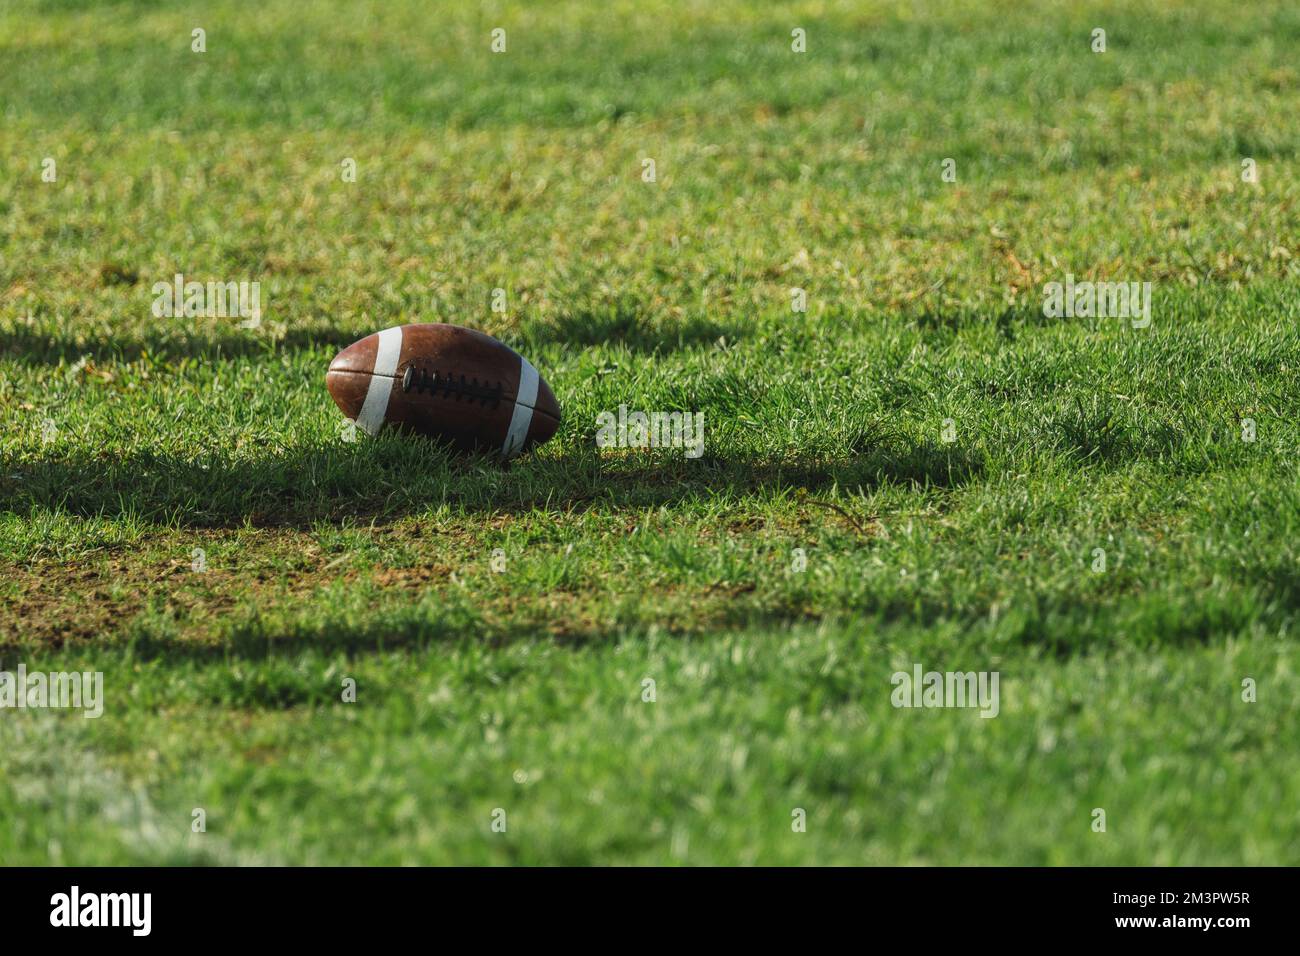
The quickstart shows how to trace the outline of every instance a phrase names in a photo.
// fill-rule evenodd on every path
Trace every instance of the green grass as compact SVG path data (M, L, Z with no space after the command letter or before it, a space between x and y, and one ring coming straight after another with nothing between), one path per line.
M0 863L486 863L1297 864L1300 858L1296 613L1300 606L1300 204L1296 5L913 3L264 3L16 2L1 19L0 121L0 669L104 671L105 716L0 710ZM348 444L322 375L335 350L377 327L437 319L483 328L530 356L563 404L562 431L536 455L503 467L396 436ZM619 407L704 412L704 457L596 449L596 415ZM891 674L915 665L1001 674L1000 714L893 708ZM1152 326L1043 316L1042 285L1075 278L1153 282ZM265 322L153 317L151 286L180 272L195 280L261 281ZM808 53L790 51L792 28L808 30ZM1107 29L1107 53L1089 51L1092 28ZM206 29L208 53L189 52L193 28ZM808 290L808 312L791 311L791 288ZM507 53L488 49L495 26L507 29Z

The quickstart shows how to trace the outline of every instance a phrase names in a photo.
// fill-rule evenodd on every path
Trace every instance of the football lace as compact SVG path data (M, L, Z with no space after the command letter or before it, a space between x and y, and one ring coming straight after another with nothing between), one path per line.
M502 400L503 386L499 381L493 385L487 382L480 383L477 378L468 379L465 375L440 374L425 368L408 365L402 375L402 387L404 392L411 392L435 394L440 393L457 401L465 400L476 401L495 407Z

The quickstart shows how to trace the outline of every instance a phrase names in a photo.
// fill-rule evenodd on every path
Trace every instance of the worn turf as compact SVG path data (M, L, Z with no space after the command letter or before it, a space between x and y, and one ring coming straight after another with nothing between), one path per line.
M102 671L104 714L0 709L0 863L709 863L1294 864L1300 862L1297 611L1300 606L1299 8L1288 2L1138 4L638 2L464 5L421 2L93 3L16 0L0 13L0 98L0 670ZM522 461L465 460L400 435L352 442L322 382L330 356L363 333L410 321L453 321L497 334L541 368L566 413L557 438ZM620 408L703 413L705 452L597 448L597 415ZM999 673L999 712L894 707L892 674L924 670ZM1044 315L1044 285L1074 279L1152 283L1151 322ZM154 317L154 283L260 281L263 320Z

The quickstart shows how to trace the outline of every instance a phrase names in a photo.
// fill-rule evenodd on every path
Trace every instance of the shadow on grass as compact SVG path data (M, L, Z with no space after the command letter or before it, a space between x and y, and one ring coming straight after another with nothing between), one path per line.
M795 608L759 608L721 603L706 625L684 626L679 631L635 620L603 626L566 621L488 620L470 605L441 601L380 606L359 614L355 608L340 611L313 602L282 612L255 612L229 620L211 640L195 640L184 622L145 615L132 620L123 631L106 639L39 644L0 639L0 652L40 657L44 666L58 661L60 667L101 670L109 674L133 672L139 663L164 662L168 668L198 665L186 681L189 691L216 704L262 709L277 709L338 702L338 686L319 677L332 660L395 652L412 652L466 646L498 648L543 639L574 649L631 638L643 638L649 633L690 635L706 630L779 629L810 621L807 615ZM252 662L261 665L253 669L206 666ZM502 675L498 668L489 679L496 682ZM304 667L304 661L316 661L320 666Z
M958 487L983 474L983 459L959 449L931 444L903 445L892 440L870 447L857 447L846 457L716 455L690 460L677 455L601 454L594 449L503 464L483 457L458 458L426 441L392 436L357 444L308 445L279 452L264 450L242 455L186 459L151 452L122 457L86 454L6 464L0 471L0 510L18 514L61 513L81 517L119 517L186 527L260 526L309 528L317 521L365 520L383 522L445 506L464 513L558 512L591 508L640 509L690 502L732 502L745 496L808 489L874 487L887 484Z
M128 330L42 323L10 322L0 324L0 358L33 365L71 363L87 355L98 361L134 361L146 354L168 362L185 358L209 360L320 348L336 352L369 332L393 323L374 319L367 328L362 325L335 327L321 323L291 325L273 338L267 326L256 330L240 328L234 319L218 320L225 324L185 325L186 320L163 319L148 327ZM679 324L645 322L632 307L615 306L603 311L568 312L552 322L530 321L519 330L517 344L513 335L503 337L527 353L552 344L581 347L623 344L636 353L653 354L714 345L721 337L733 343L743 334L740 326L693 318Z
M124 332L107 328L96 330L10 323L0 330L0 358L31 364L72 363L87 355L98 361L134 361L146 354L167 361L189 358L208 360L263 354L270 351L296 351L318 348L341 349L361 336L359 330L342 330L321 326L292 327L275 339L265 330L240 329L232 318L227 325L215 326L197 331L183 327L180 320L164 320L149 328Z
M974 307L940 310L921 310L913 314L913 321L921 330L953 334L964 328L993 324L1001 336L1013 341L1022 330L1037 328L1058 323L1062 320L1046 317L1040 303L1026 302L1004 308L1001 312L991 316L985 311Z
M1239 592L1206 595L1191 587L1133 594L1123 601L1094 601L1073 592L1027 595L1008 618L993 620L985 603L954 602L951 595L903 593L887 589L855 601L853 607L809 608L797 592L756 603L719 596L698 617L682 621L643 616L644 606L599 623L558 615L520 619L483 610L474 594L439 593L433 599L386 601L364 590L332 600L315 599L283 606L252 607L229 619L207 639L195 640L187 622L154 613L137 617L111 639L47 644L0 639L0 651L27 655L66 654L65 669L134 670L137 663L163 661L170 669L190 663L199 666L185 682L196 694L217 704L270 709L337 703L337 685L319 678L331 660L391 652L420 652L438 648L506 646L543 640L576 649L657 635L682 637L750 631L768 633L804 626L877 635L894 626L908 629L960 624L970 647L1023 650L1064 661L1086 651L1207 647L1255 631L1288 626L1293 620L1297 594L1289 589L1281 605L1272 592L1243 583ZM252 669L204 666L220 662L259 662L267 665ZM835 693L835 678L818 678L822 696ZM499 667L482 677L494 683L505 676ZM844 687L846 701L858 688L851 684Z

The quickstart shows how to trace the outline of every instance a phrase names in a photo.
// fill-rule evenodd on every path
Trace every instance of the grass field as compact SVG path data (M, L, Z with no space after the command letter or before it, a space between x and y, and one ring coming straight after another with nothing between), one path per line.
M718 2L100 2L11 0L0 11L0 669L103 672L104 714L0 709L0 863L1300 864L1300 648L1300 163L1300 7L1293 3ZM322 379L335 351L371 330L412 321L453 321L498 335L541 368L566 413L560 434L536 454L505 466L395 435L348 443ZM596 415L619 408L703 413L705 454L595 447ZM152 286L179 273L198 281L260 281L264 320L154 317ZM891 675L914 668L1000 674L1000 713L893 707ZM1045 316L1043 287L1074 279L1152 283L1151 323Z

